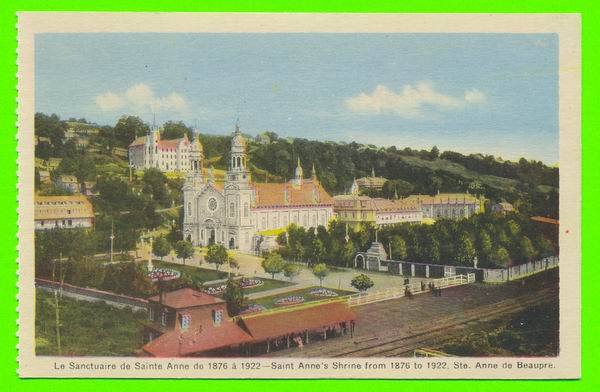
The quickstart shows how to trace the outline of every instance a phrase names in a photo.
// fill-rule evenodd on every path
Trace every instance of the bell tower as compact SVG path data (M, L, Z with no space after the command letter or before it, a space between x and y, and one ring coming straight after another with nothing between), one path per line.
M250 182L250 175L247 164L246 141L241 132L238 124L236 123L235 130L232 137L231 144L230 159L224 191L227 232L226 245L231 249L238 249L246 251L251 250L253 232L252 217L253 192Z

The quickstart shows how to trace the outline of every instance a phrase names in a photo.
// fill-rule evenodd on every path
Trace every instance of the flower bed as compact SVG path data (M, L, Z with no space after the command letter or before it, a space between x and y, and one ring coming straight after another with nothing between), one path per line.
M260 312L261 312L267 309L264 306L256 304L250 304L252 305L248 305L245 309L240 312L240 314L246 314Z
M274 301L274 304L278 306L284 306L298 304L304 302L304 297L296 295L291 295L293 296L283 297L285 298L280 298Z
M203 290L206 293L212 295L218 295L222 294L225 290L226 289L226 285L224 284L222 285L211 287L209 287Z
M167 268L156 268L148 273L150 280L154 282L159 282L172 280L177 279L182 275L178 270Z
M254 278L242 278L240 282L240 284L243 289L257 287L263 285L264 285L264 281L260 279Z
M310 291L309 294L314 296L321 297L337 297L338 293L332 290L325 288L318 288Z

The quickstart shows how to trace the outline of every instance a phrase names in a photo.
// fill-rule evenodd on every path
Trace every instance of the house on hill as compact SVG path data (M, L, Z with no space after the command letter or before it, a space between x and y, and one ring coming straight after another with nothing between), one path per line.
M158 128L153 128L148 135L136 138L128 147L129 163L133 168L140 170L151 168L156 168L164 172L174 171L185 172L192 170L190 163L190 155L195 148L201 148L197 135L194 141L190 141L186 134L182 138L169 140L162 139Z

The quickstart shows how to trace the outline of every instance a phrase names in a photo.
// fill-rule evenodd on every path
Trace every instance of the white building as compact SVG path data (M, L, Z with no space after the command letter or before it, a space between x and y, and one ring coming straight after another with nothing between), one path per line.
M319 183L314 170L310 179L303 179L303 171L299 160L294 179L285 183L252 183L247 165L246 142L237 126L231 142L231 155L225 183L216 183L210 171L207 179L202 177L202 163L203 157L200 146L190 153L190 166L194 169L188 174L183 188L184 198L184 223L183 228L184 238L191 241L195 245L205 246L214 243L220 243L231 249L239 249L243 251L258 251L262 236L261 232L284 228L293 223L306 228L326 225L333 216L333 199Z
M484 199L476 197L468 193L439 193L433 196L425 195L411 195L404 200L418 203L421 207L424 218L438 219L442 218L455 219L468 218L473 215L484 211Z
M57 228L89 228L93 226L94 220L94 214L92 205L86 197L81 195L76 195L72 196L35 196L35 204L34 217L36 230L45 230Z
M164 172L171 171L187 172L191 170L190 163L190 152L191 144L186 134L180 139L166 140L162 140L158 129L154 128L148 135L136 138L128 147L130 165L134 168L140 170L151 168L156 168Z

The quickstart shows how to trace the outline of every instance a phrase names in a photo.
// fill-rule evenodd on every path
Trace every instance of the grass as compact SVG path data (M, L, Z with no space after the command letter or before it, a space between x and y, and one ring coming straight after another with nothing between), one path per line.
M321 288L318 286L313 286L311 287L294 290L279 294L255 299L247 301L249 305L254 304L261 305L268 309L273 308L279 308L284 306L279 306L275 304L275 301L279 299L294 295L297 296L301 296L305 299L303 303L308 303L321 300L334 298L338 298L342 296L350 295L355 293L351 291L322 287L335 292L338 294L338 297L325 297L317 296L310 294L310 291Z
M183 274L189 275L191 279L197 282L204 282L227 278L228 274L227 272L219 271L192 266L177 264L173 263L163 262L159 260L154 260L152 264L156 267L162 267L174 269L179 271Z
M133 312L130 308L120 309L108 305L102 302L94 302L80 301L64 296L59 303L61 326L61 355L66 356L134 356L136 350L143 345L141 322L148 317L142 312ZM58 355L54 298L51 294L41 290L36 290L35 347L36 355Z

